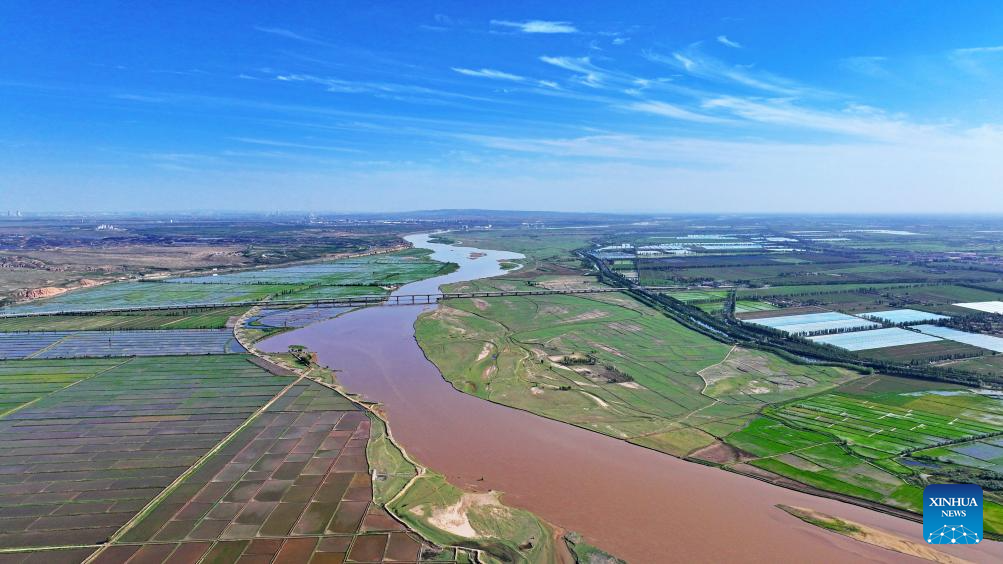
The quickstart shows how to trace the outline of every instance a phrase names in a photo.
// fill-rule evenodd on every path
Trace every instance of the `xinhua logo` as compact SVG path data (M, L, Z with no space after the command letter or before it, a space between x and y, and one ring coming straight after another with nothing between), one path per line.
M979 486L970 484L941 484L926 486L924 490L923 532L926 542L932 544L977 544L981 542L983 533L983 492Z

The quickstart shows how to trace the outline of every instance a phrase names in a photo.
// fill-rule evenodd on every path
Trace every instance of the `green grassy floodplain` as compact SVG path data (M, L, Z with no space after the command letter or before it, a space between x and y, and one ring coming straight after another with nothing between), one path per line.
M743 427L763 404L823 391L854 377L854 373L838 368L793 364L769 353L733 348L690 330L661 313L623 294L603 294L592 297L560 295L454 300L418 320L415 333L426 354L458 389L496 402L517 407L682 457ZM497 279L453 286L454 289L521 289L524 281ZM562 364L563 356L593 357L595 364Z

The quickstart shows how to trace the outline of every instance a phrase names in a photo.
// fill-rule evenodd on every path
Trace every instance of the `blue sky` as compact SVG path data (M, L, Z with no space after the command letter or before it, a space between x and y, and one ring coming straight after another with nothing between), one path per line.
M997 2L499 2L156 2L6 0L0 7L0 209L66 211L190 209L370 211L442 208L483 208L681 212L1003 212L1003 7Z

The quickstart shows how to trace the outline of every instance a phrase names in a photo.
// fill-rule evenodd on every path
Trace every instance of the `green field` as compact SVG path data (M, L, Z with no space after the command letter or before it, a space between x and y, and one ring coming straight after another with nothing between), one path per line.
M769 311L778 309L777 307L767 302L750 300L738 300L735 304L734 314L764 311Z
M843 393L827 393L770 407L747 427L727 437L727 442L754 457L746 463L815 487L921 512L921 481L911 460L928 460L992 471L1003 471L1003 448L1000 437L1003 433L1003 404L957 387L933 391L919 382L881 377L868 377L842 387ZM994 517L987 520L987 529L997 533L1003 532L1003 522ZM990 514L999 515L1003 507L989 502ZM921 472L932 473L931 468L920 468Z
M711 290L701 291L696 291L667 292L666 295L685 303L694 303L720 301L725 299L727 295L727 291L719 291Z
M0 318L0 332L37 331L160 329L215 329L224 328L231 317L238 317L246 311L246 306L200 310L147 311L109 314L77 315L61 315L13 318Z
M942 415L920 409L900 407L867 399L836 394L826 394L787 404L766 412L794 427L833 435L861 455L876 458L905 453L916 449L1003 433L1003 427L959 416Z
M0 362L0 417L33 401L122 364L126 359L75 359L71 360L42 360L4 361Z
M997 354L949 363L949 366L955 367L978 374L997 375L1003 372L1003 355Z

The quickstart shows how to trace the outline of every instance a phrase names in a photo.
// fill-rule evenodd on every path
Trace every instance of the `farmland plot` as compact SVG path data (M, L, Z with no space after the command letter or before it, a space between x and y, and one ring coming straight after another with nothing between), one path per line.
M765 417L755 420L745 428L727 437L727 442L754 456L748 464L809 485L916 511L922 508L921 489L906 482L904 477L912 473L903 465L912 464L911 456L965 456L949 451L956 445L960 448L979 438L988 442L998 441L1003 425L994 402L959 389L942 391L893 392L853 395L829 393L765 409ZM995 450L986 449L982 456L995 455ZM995 513L1000 506L990 504ZM867 381L867 388L877 381Z
M898 346L919 344L940 341L938 337L923 334L899 328L883 328L874 330L858 331L810 337L812 341L819 343L826 344L852 351L856 351Z
M783 405L772 414L798 427L834 435L850 444L853 448L895 455L919 448L996 434L1003 431L1002 427L967 418L957 417L834 394L827 394Z
M0 318L0 332L53 331L166 329L223 329L230 319L240 316L248 308L244 307L225 307L223 308L162 311L145 311L87 315L55 315Z
M765 326L794 335L807 335L824 331L839 330L864 329L880 326L877 323L837 312L825 312L823 313L815 313L770 317L763 317L747 320L747 323Z
M1003 338L980 334L967 332L949 328L931 325L918 325L913 327L926 334L935 336L997 352L1003 352Z
M65 293L55 297L14 306L0 310L3 313L54 312L69 312L111 308L134 308L189 305L260 300L274 295L292 291L301 287L293 285L187 284L171 284L163 282L119 282Z
M37 358L41 359L181 355L198 355L246 352L228 329L215 330L131 331L96 331L0 333L0 359L16 359Z
M177 477L284 387L289 379L278 377L247 361L245 355L211 357L167 357L140 359L119 359L112 366L90 365L97 373L54 391L40 387L35 390L38 400L0 418L0 466L18 471L0 475L0 548L93 544L104 541ZM4 370L60 373L67 367L47 361L11 361L0 364Z
M1003 301L988 301L986 302L980 302L960 303L952 304L956 306L979 311L998 314L1003 314Z
M175 561L182 553L187 561L220 558L226 561L238 560L317 561L417 561L423 541L373 502L373 488L366 455L371 423L366 414L336 392L304 379L294 385L176 488L157 507L123 535L118 545L107 548L98 561L119 562L130 556L153 562ZM453 560L448 552L443 558Z
M334 286L381 286L402 284L436 275L445 265L428 259L429 252L421 250L410 250L398 253L346 259L327 262L196 277L182 277L167 280L176 283L221 284L284 284Z
M282 308L264 308L258 314L248 317L245 322L245 327L256 328L284 328L288 327L297 328L321 321L333 318L352 309L345 307L334 307L318 305L284 309Z
M897 310L875 311L860 314L861 316L876 319L887 323L896 324L907 324L936 321L950 318L946 316L913 309L899 309Z

